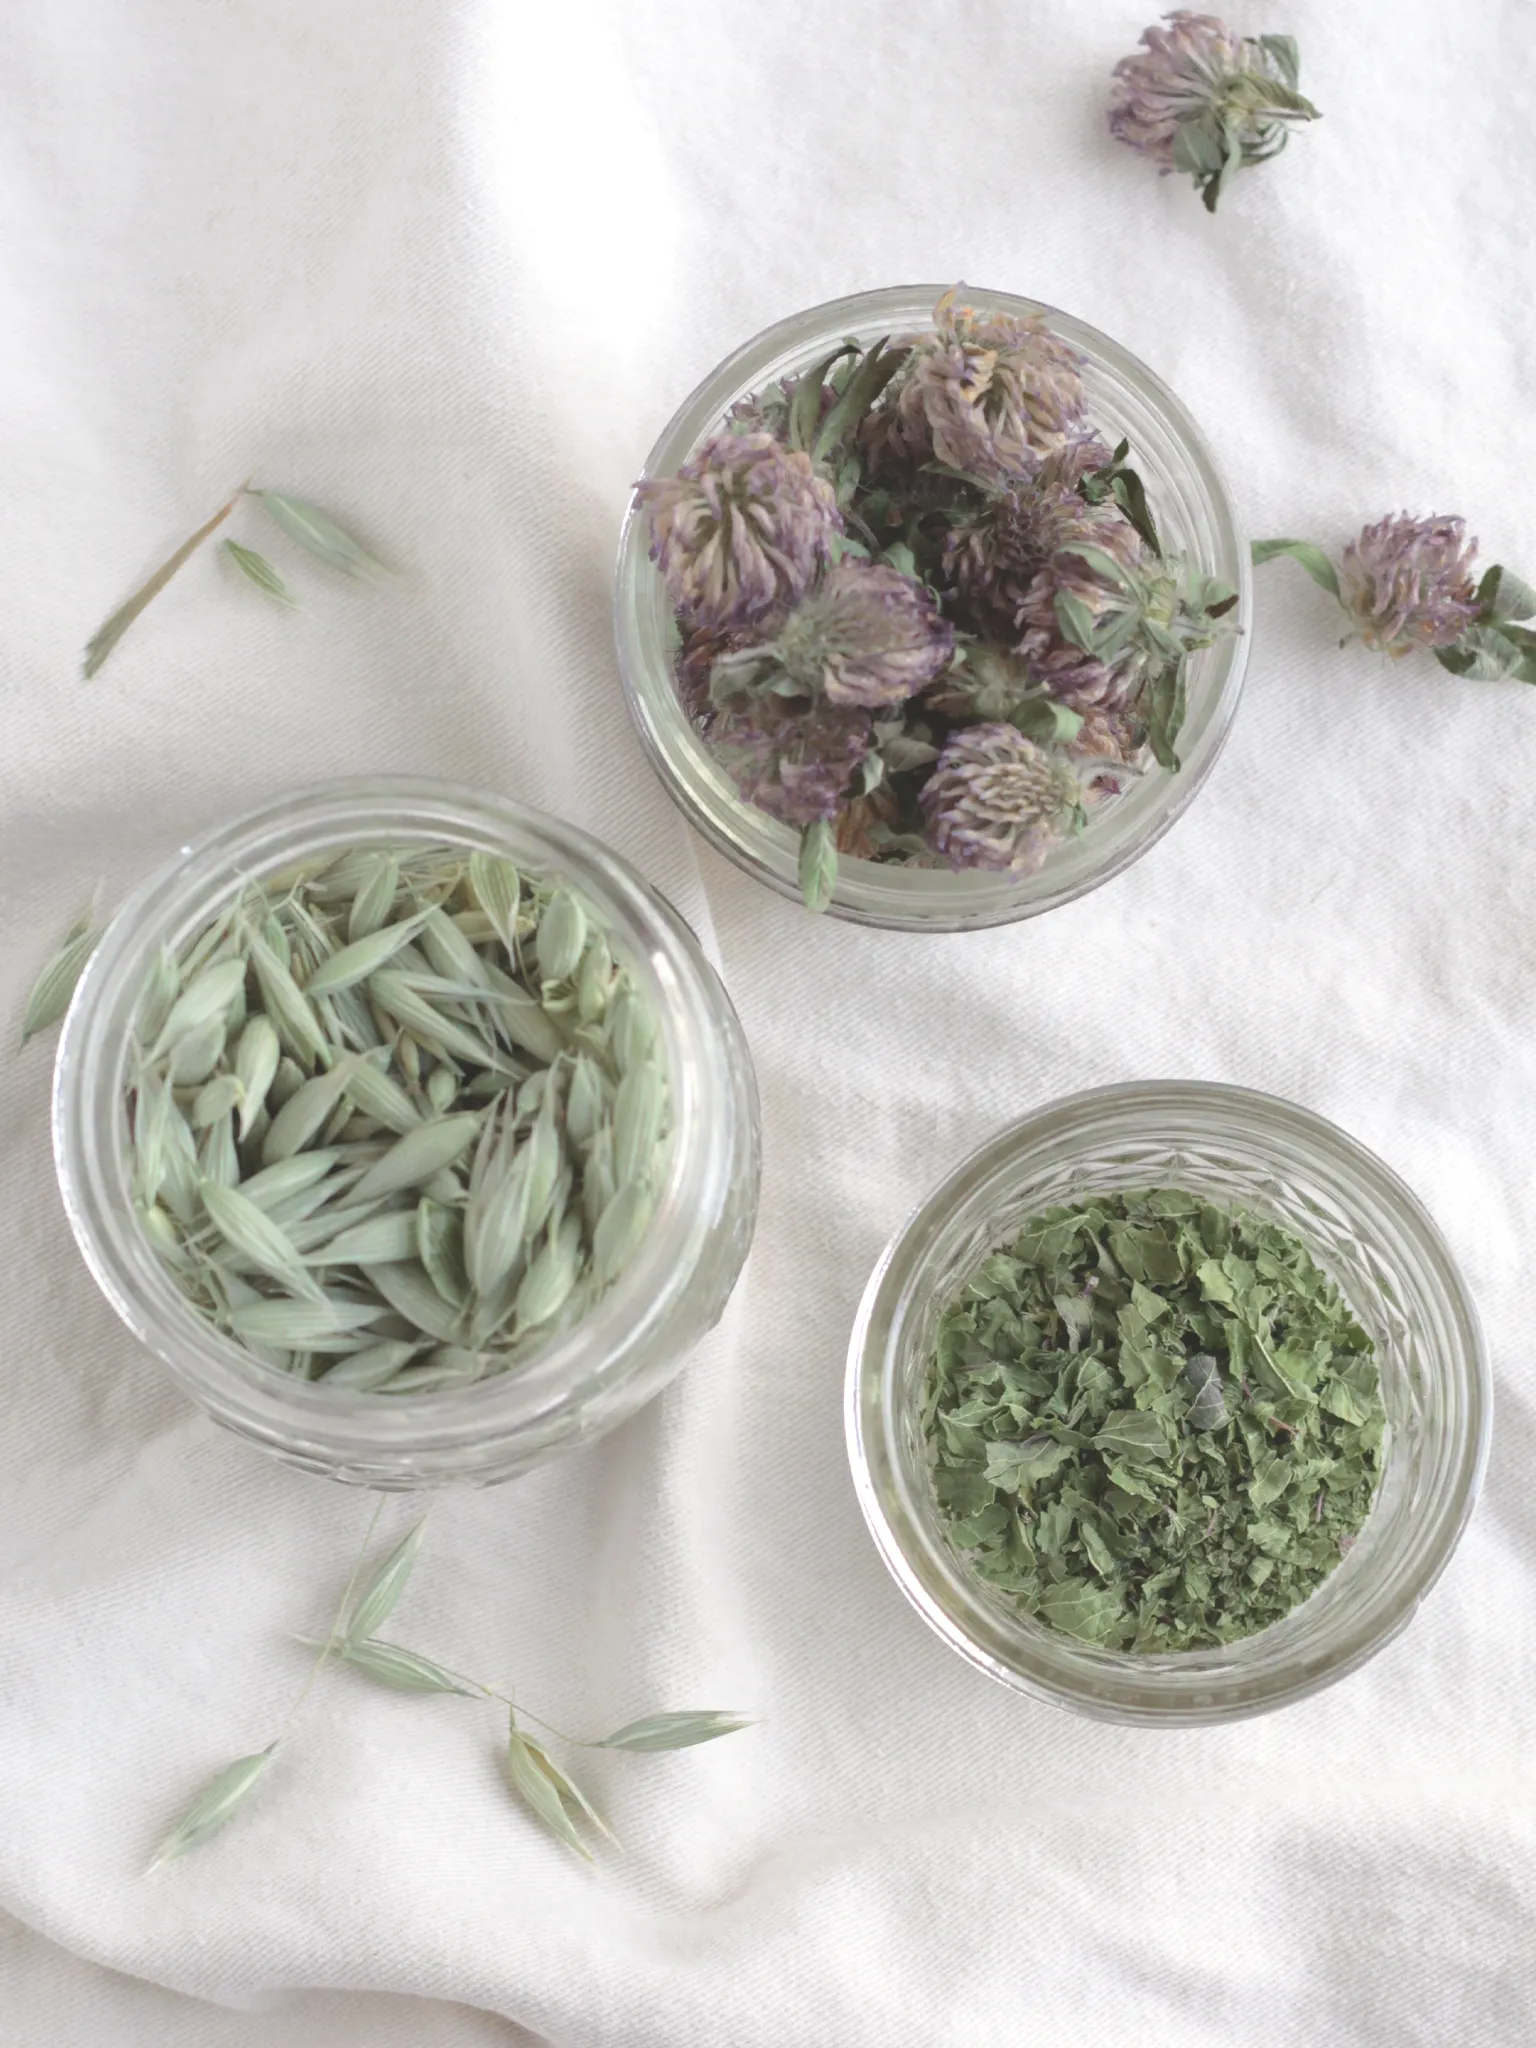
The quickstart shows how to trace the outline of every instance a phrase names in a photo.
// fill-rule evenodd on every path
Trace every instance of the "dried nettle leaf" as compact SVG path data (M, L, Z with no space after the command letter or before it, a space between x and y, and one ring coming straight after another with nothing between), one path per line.
M975 1575L1026 1613L1084 1641L1126 1651L1179 1650L1229 1642L1279 1621L1338 1565L1368 1513L1380 1474L1385 1423L1372 1344L1334 1284L1286 1227L1174 1187L1094 1196L1038 1215L977 1266L940 1318L923 1407L934 1496L951 1541Z

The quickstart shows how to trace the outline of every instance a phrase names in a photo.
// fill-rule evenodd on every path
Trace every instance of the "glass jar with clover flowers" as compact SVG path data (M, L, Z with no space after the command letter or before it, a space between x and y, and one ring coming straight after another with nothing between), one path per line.
M971 929L1014 921L1073 899L1130 864L1177 818L1211 768L1236 708L1246 657L1250 570L1227 492L1198 428L1175 396L1118 343L1073 317L1010 294L904 286L831 302L776 324L727 359L690 396L653 448L623 527L616 593L616 640L630 706L644 744L679 808L724 854L778 891L855 922L900 929Z

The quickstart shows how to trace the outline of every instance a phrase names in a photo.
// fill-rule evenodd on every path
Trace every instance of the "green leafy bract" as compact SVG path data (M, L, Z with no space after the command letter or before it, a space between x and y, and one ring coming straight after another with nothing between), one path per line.
M1255 567L1262 566L1271 560L1286 556L1301 565L1317 584L1338 600L1342 601L1340 584L1336 568L1325 552L1314 543L1298 539L1279 538L1252 542L1251 559Z

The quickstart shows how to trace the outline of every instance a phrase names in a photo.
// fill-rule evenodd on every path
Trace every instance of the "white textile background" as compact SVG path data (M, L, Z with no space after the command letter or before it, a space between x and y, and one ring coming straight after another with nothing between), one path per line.
M757 1245L726 1322L668 1394L612 1440L506 1489L442 1501L397 1633L587 1728L666 1704L738 1707L762 1725L703 1751L589 1769L628 1852L580 1869L509 1804L488 1716L327 1676L263 1793L217 1844L144 1880L146 1848L206 1774L274 1733L363 1530L367 1500L274 1465L202 1421L122 1333L79 1263L50 1184L47 1048L0 1059L0 1312L0 2039L19 2048L545 2043L565 2048L1071 2048L1123 2037L1145 2048L1527 2043L1536 2029L1536 1372L1530 1354L1536 693L1343 651L1327 601L1289 564L1263 574L1246 703L1195 809L1143 862L1082 903L991 936L901 938L811 920L707 853L674 815L628 728L609 644L609 572L624 494L663 418L726 349L790 309L865 286L956 277L1040 296L1107 328L1173 384L1209 430L1249 529L1334 543L1389 508L1467 512L1489 558L1536 566L1529 474L1536 326L1528 250L1536 171L1531 2L1241 5L1240 26L1294 31L1323 120L1211 217L1105 133L1105 78L1152 8L1114 0L582 0L50 0L0 19L0 435L6 452L0 688L0 1014L12 1030L31 974L98 883L106 907L184 836L306 778L410 768L495 786L596 828L671 893L714 950L752 1040L765 1101L766 1179ZM1499 1387L1485 1500L1454 1564L1406 1636L1335 1691L1251 1725L1175 1735L1094 1726L994 1690L927 1635L883 1574L847 1482L839 1412L845 1337L867 1269L913 1199L1001 1122L1071 1087L1161 1073L1260 1084L1335 1118L1399 1169L1437 1212L1482 1306ZM307 608L282 614L205 550L84 687L77 650L107 611L247 474L321 501L405 572L384 591L349 585L274 545Z

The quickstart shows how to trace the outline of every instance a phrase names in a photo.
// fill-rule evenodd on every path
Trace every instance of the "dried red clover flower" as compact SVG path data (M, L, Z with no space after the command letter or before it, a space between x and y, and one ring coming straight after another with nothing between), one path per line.
M1008 723L990 723L957 729L949 738L919 795L931 842L951 866L1023 873L1035 871L1080 812L1084 793L1080 779L1062 758L1045 750Z
M1536 591L1502 565L1493 565L1474 581L1476 542L1467 540L1462 518L1438 516L1417 519L1404 511L1367 526L1345 549L1338 568L1321 547L1299 539L1261 540L1251 544L1255 566L1286 555L1295 561L1344 608L1356 636L1366 645L1397 658L1419 648L1429 650L1449 673L1480 679L1510 678L1536 684L1536 633L1524 622L1536 617Z
M837 816L853 777L871 748L870 718L862 712L793 704L769 694L742 701L716 715L710 734L710 748L732 778L744 800L785 823L801 827Z
M1076 549L1084 545L1110 553L1130 568L1141 557L1142 542L1114 504L1088 505L1071 485L1041 483L1003 491L988 501L973 520L952 529L943 564L982 633L1008 650L1027 653L1038 643L1041 613L1054 628L1053 602L1058 589L1067 588L1091 595L1099 581Z
M981 482L996 483L1031 475L1044 455L1083 430L1082 357L1035 313L1022 318L958 306L953 288L937 302L933 332L909 338L910 354L893 387L893 403L883 415L886 446L915 464L934 459Z
M1114 67L1109 125L1114 136L1154 160L1164 175L1177 170L1189 174L1213 213L1226 182L1238 168L1263 162L1285 147L1291 123L1318 118L1318 110L1297 92L1298 60L1295 39L1285 36L1243 37L1213 16L1180 9L1163 17L1168 25L1148 27L1139 38L1144 48Z
M801 597L829 557L832 539L843 530L832 485L814 470L806 453L788 451L772 434L723 432L706 442L672 478L644 480L638 487L639 500L649 508L653 555L676 607L694 623L724 631L744 626Z
M1397 657L1419 647L1438 648L1453 645L1478 618L1479 604L1473 571L1477 542L1466 538L1464 519L1455 516L1415 519L1405 512L1368 525L1344 550L1341 563L1341 599L1364 643Z
M954 629L942 615L935 592L889 565L849 557L835 564L783 622L772 649L785 674L805 695L823 698L834 705L874 707L901 704L932 682L949 663L954 649Z

